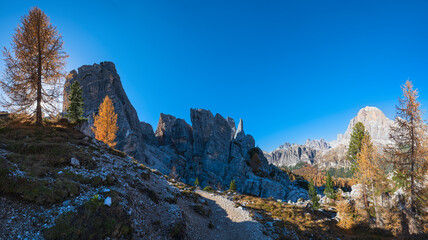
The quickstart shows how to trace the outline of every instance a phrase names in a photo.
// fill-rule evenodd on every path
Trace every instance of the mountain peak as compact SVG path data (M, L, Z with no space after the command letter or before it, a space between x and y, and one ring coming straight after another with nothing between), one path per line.
M350 122L346 131L344 135L339 134L338 137L337 142L347 145L349 141L354 127L356 123L361 122L365 127L365 128L370 134L373 141L378 144L385 144L388 140L389 134L389 130L394 121L388 119L385 115L379 108L371 106L366 106L358 111L357 116L353 118Z

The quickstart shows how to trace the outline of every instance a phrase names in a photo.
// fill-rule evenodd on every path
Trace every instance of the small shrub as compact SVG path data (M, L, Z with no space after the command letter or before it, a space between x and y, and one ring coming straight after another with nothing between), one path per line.
M154 203L158 204L159 202L159 198L156 193L152 190L144 187L144 188L139 189L145 194L145 195L149 197L149 199L153 201Z
M344 229L350 229L354 227L355 226L355 222L353 218L353 211L354 213L353 206L346 200L341 200L337 205L337 210L338 214L337 214L340 220L338 224L338 226Z
M186 234L185 229L186 231L186 227L184 223L178 222L173 226L173 227L170 232L170 235L172 239L179 240L185 239Z
M208 225L209 230L210 229L214 229L214 226L212 222L210 221Z
M193 206L193 210L200 215L204 217L208 217L212 215L211 209L206 209L201 205L197 204Z
M229 190L233 192L236 192L237 190L237 188L235 180L233 179L230 184Z
M177 202L177 198L175 197L168 197L164 199L165 201L171 204L176 204Z
M211 186L207 186L202 190L208 192L213 192L214 190Z

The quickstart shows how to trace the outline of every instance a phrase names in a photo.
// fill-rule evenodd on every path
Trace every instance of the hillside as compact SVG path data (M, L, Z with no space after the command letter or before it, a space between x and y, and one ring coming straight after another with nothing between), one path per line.
M221 236L226 239L238 238L245 235L247 239L269 239L262 232L262 226L250 218L230 219L225 209L194 192L194 188L173 180L157 171L146 167L123 153L109 148L105 145L64 124L50 123L44 127L8 122L1 125L0 132L0 228L0 239L103 239L107 237L115 239L202 239L216 239ZM224 231L229 232L236 231L235 235L224 235ZM238 214L249 214L244 210Z
M336 226L337 222L335 208L325 204L320 212L312 210L310 202L299 198L298 203L286 203L272 198L266 199L224 191L201 190L184 184L139 163L127 155L89 137L69 126L67 122L48 122L41 127L9 121L1 121L0 130L0 221L0 239L181 239L309 239L315 236L319 239L329 239L337 237L344 239L352 239L357 236L370 237L381 236L373 232L360 235L357 230L345 231Z

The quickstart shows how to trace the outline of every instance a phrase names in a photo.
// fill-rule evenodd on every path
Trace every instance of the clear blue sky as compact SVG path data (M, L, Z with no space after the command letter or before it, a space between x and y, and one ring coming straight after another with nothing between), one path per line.
M151 123L156 128L160 112L171 114L190 122L189 115L190 108L204 108L236 119L243 118L246 132L254 136L258 145L266 150L272 150L285 141L302 143L308 138L336 139L336 133L344 133L350 119L355 116L359 109L368 105L380 107L391 119L394 115L394 106L401 93L400 86L409 77L421 92L421 102L426 106L428 95L428 1L218 1L177 0L163 1L88 1L3 1L0 10L0 46L8 46L14 29L22 16L33 6L37 5L50 17L53 24L57 26L65 41L65 49L70 56L67 69L72 70L82 65L110 61L115 63L125 89L141 120ZM0 71L4 63L0 61Z

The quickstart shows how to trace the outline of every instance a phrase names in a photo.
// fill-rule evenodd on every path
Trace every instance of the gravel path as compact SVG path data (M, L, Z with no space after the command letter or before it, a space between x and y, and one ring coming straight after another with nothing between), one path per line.
M236 240L241 239L248 240L271 239L262 233L263 226L259 223L251 218L249 212L239 207L235 207L235 203L222 196L213 194L203 191L195 191L204 198L208 200L208 204L213 212L210 218L217 231L213 235L214 239L231 239ZM205 239L209 239L208 235Z

